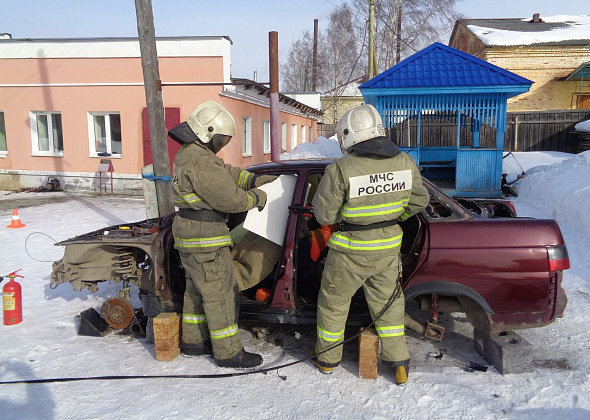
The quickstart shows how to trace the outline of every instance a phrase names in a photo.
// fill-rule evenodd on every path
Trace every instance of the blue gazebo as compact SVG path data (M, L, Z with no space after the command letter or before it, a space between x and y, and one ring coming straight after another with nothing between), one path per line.
M533 82L529 80L463 52L439 43L434 43L361 85L360 89L366 102L375 106L380 113L388 135L402 150L410 154L422 170L423 174L451 195L469 197L501 197L501 176L506 117L507 99L528 91Z

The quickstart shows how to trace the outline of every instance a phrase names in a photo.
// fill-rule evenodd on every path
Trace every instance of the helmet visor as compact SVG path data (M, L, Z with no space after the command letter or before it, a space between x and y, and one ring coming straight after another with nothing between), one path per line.
M215 134L211 140L208 144L211 150L215 153L217 153L230 142L232 136L220 134Z

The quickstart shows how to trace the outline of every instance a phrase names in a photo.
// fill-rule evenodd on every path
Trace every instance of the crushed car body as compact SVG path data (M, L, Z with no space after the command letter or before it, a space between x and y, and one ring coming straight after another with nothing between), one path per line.
M556 221L517 217L512 203L500 200L452 199L425 178L424 182L430 194L430 203L424 211L400 224L404 232L401 253L403 261L402 285L407 305L427 314L435 327L439 312L463 312L474 327L487 333L545 326L562 316L567 302L565 291L561 287L563 270L569 268L568 250ZM162 312L181 312L185 282L184 271L174 244L171 229L174 213L165 217L112 226L62 241L58 244L65 247L64 257L52 265L51 288L69 282L78 291L85 289L96 292L100 282L115 282L121 285L120 295L108 300L99 313L111 328L122 330L131 328L140 316L153 317ZM295 176L296 181L286 226L281 257L273 272L256 286L241 293L240 319L272 323L315 324L316 304L325 255L314 261L310 256L309 236L304 234L317 226L309 206L314 192L310 186L322 176L325 166L331 162L324 159L263 164L248 168L252 173ZM348 320L348 325L368 325L370 319L361 289L353 299ZM139 287L142 308L132 308L130 302L130 283ZM246 214L236 214L228 222L230 229L241 224ZM257 298L259 289L270 290L263 300ZM443 338L435 330L433 338Z

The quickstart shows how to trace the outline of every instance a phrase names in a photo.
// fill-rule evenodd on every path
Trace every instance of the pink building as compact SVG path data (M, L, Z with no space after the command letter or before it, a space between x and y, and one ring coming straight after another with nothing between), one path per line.
M49 178L57 178L65 190L99 191L99 165L102 159L110 159L113 167L113 185L116 193L141 194L141 168L152 162L139 43L135 38L74 39L16 39L0 37L0 190L14 190L20 187L35 187L46 184ZM270 117L268 89L264 86L248 80L231 78L230 39L226 37L173 37L156 39L164 104L166 109L166 126L170 128L185 120L195 107L206 100L218 101L232 113L238 126L238 134L220 154L228 163L243 167L270 160ZM280 99L281 148L287 152L298 144L316 139L317 120L321 112L281 94ZM172 160L179 145L169 140L169 152ZM109 174L103 174L103 190L110 187Z

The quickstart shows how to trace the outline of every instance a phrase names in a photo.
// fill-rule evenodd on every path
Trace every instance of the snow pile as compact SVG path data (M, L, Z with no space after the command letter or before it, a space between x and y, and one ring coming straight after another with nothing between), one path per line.
M468 27L486 46L499 45L507 46L520 45L529 45L539 43L544 43L557 42L569 40L582 40L590 38L590 16L584 15L578 16L558 15L556 16L542 17L543 21L547 23L556 22L562 22L567 24L568 26L547 31L541 31L537 32L529 31L513 31L490 28L473 25L468 25ZM531 19L523 19L523 21L528 21Z
M504 157L502 163L502 174L507 174L507 182L511 183L516 180L519 176L535 170L535 168L561 162L566 159L572 158L576 155L562 152L546 151L537 151L535 152L514 152L504 153Z
M590 120L586 120L576 124L575 126L575 130L577 131L586 132L590 132Z
M280 159L285 160L311 159L326 158L339 158L344 156L341 151L337 139L333 137L329 139L320 136L312 143L301 143L288 153L281 154Z
M526 201L530 206L544 209L548 212L547 216L555 219L561 223L575 223L579 228L590 232L590 190L590 151L586 151L562 162L549 165L533 167L526 172L526 176L515 184L519 196L517 201Z

